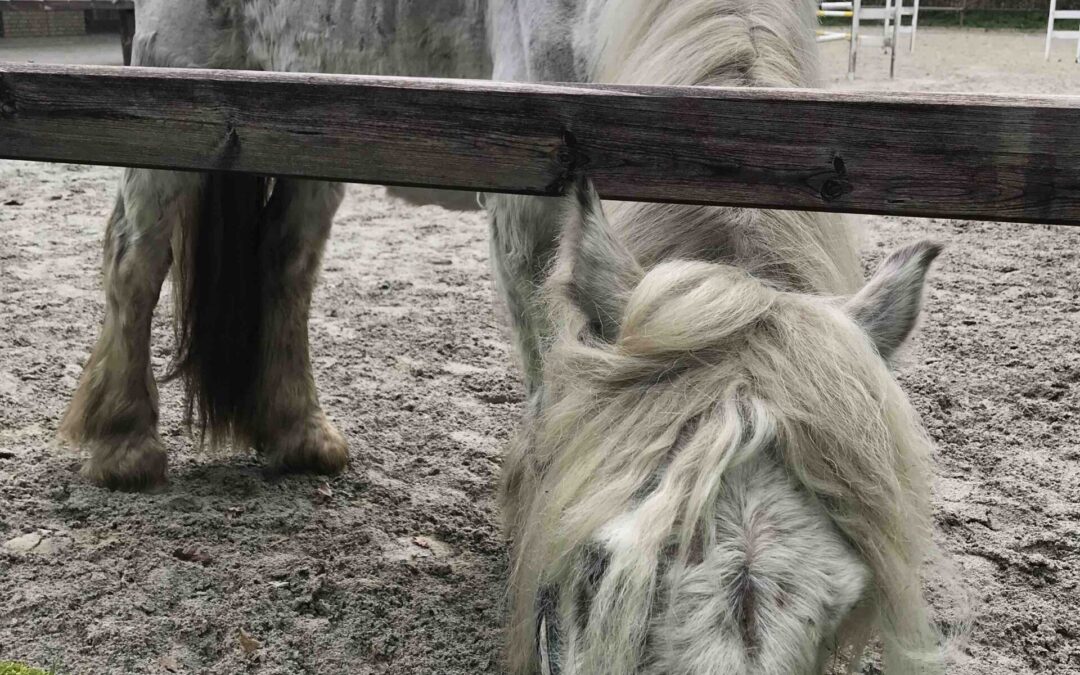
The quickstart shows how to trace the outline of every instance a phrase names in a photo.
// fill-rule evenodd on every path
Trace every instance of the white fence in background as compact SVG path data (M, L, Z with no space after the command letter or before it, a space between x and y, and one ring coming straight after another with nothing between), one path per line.
M896 49L899 45L901 35L909 35L909 51L914 51L918 22L919 0L913 0L913 5L905 6L903 0L886 0L883 6L863 6L861 0L843 1L819 1L817 16L822 17L851 18L849 30L839 30L824 28L818 31L817 42L849 41L848 77L853 80L856 69L859 44L879 45L890 51L890 78L895 74ZM881 33L862 31L865 22L881 22ZM904 17L909 17L909 22L904 25Z
M1050 5L1045 50L1045 59L1049 61L1050 55L1052 39L1073 39L1077 41L1076 61L1080 64L1080 29L1074 30L1055 30L1055 21L1062 20L1070 20L1075 21L1080 20L1080 10L1057 10L1057 0L1050 0Z

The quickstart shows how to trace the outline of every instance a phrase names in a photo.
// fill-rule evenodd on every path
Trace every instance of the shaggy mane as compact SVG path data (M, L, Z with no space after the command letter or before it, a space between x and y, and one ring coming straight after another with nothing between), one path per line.
M588 65L589 81L624 84L747 87L818 87L815 3L807 0L585 0L588 21L582 21L575 39ZM864 283L858 256L858 235L841 215L822 213L621 202L610 204L606 213L644 267L675 258L721 260L794 290L833 294L853 293ZM830 163L821 170L834 169Z

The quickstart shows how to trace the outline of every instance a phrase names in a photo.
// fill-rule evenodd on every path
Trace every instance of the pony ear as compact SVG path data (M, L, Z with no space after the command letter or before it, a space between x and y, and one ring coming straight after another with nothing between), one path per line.
M580 177L574 184L567 196L567 214L563 226L558 256L558 264L563 290L570 303L584 315L591 333L604 341L613 342L618 334L620 320L631 292L643 276L642 270L624 243L618 238L606 219L600 198L591 182Z
M924 284L929 266L943 249L939 244L929 241L921 241L894 251L879 267L873 276L863 288L845 304L845 309L870 337L882 358L889 360L912 332L917 322L921 308Z

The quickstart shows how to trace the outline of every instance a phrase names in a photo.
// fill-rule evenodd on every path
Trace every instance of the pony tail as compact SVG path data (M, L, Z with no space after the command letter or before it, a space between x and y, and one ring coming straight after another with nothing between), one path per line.
M216 172L206 174L202 183L198 219L183 226L174 245L174 282L177 354L168 379L182 378L186 387L187 422L190 426L197 411L199 431L205 437L208 429L214 444L230 437L242 442L252 442L253 387L260 368L261 351L258 347L259 328L262 314L260 249L272 180L252 175Z

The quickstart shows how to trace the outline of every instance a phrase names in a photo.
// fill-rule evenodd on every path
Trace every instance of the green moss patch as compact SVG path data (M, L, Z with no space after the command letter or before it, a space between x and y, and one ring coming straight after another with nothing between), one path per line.
M0 661L0 675L51 675L46 671L13 662Z

